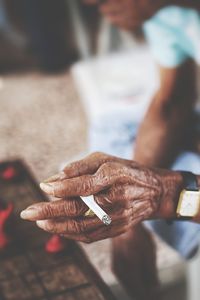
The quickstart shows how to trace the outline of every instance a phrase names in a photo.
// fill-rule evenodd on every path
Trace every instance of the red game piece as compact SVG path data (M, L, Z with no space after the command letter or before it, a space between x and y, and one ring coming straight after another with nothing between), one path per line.
M5 170L4 171L2 175L2 178L5 180L9 180L14 178L16 174L16 173L15 169L11 166L9 167Z
M46 244L45 246L45 250L49 253L58 253L63 251L65 247L64 243L61 237L57 235L53 235Z
M0 250L5 248L9 243L10 241L8 237L5 232L5 225L11 215L13 211L13 205L11 204L9 204L7 208L3 210L4 209L0 209Z

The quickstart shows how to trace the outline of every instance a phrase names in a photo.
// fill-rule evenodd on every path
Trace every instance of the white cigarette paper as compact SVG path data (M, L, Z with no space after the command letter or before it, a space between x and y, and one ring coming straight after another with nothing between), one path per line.
M112 221L109 215L95 202L93 195L85 197L81 197L81 198L83 201L94 213L105 225L110 225Z

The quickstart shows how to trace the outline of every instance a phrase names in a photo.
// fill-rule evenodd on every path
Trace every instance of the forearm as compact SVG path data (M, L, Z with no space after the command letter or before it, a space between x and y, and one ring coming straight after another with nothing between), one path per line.
M191 126L191 119L196 97L196 77L195 68L193 62L189 61L183 65L175 69L160 68L160 88L153 100L139 129L138 135L136 140L135 153L134 159L139 162L147 166L168 168L187 139L186 132L187 134L187 128Z
M155 167L161 167L168 168L173 161L173 160L179 152L181 148L183 148L185 138L185 132L189 124L190 119L192 112L193 107L193 103L190 99L185 102L187 103L175 103L171 104L169 100L167 105L159 95L154 98L154 99L140 127L136 141L135 152L134 159L139 162L145 165Z

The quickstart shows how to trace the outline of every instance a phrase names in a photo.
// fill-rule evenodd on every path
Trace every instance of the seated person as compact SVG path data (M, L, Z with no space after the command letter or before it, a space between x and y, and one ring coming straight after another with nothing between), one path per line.
M158 66L160 75L160 87L153 98L151 104L139 129L135 146L134 160L150 167L170 167L178 153L188 146L192 149L198 151L196 136L194 132L194 110L196 99L196 82L195 63L199 64L200 32L200 1L151 1L147 0L143 1L125 0L120 1L114 0L108 0L103 2L99 7L100 11L104 14L106 18L119 27L132 31L139 26L142 26L146 37ZM153 228L163 239L177 250L182 256L187 258L193 255L198 245L198 225L182 222L175 222L170 226L165 222L157 221L152 223ZM137 251L135 254L135 261L141 261L140 267L133 263L133 254L130 253L131 260L128 265L135 269L137 274L143 267L143 275L148 274L148 270L155 270L155 266L148 264L144 267L142 263L144 257L139 256L141 251ZM134 245L139 244L137 247L141 250L147 243L141 242L132 229L132 238L130 234L127 243L130 243L130 238L135 239ZM99 1L89 0L85 2L96 3ZM195 238L191 244L191 236L196 236L196 240ZM150 252L144 255L150 257ZM121 244L119 239L118 251ZM136 290L140 284L133 288ZM153 261L153 258L145 261ZM148 239L148 233L145 238ZM149 245L151 245L150 238Z
M143 165L151 167L169 167L177 153L182 149L187 131L190 126L196 97L196 92L195 79L196 77L194 65L192 59L199 61L198 48L198 35L200 31L200 17L197 9L200 9L200 5L199 1L190 1L189 8L179 7L187 4L187 1L154 1L153 6L150 0L140 2L132 0L125 0L121 1L109 0L100 6L100 10L114 23L120 26L131 30L137 26L143 24L144 31L151 46L155 58L159 65L160 73L160 89L156 94L144 119L139 130L135 150L134 159ZM133 296L135 292L142 299L150 298L155 299L155 295L154 291L157 286L157 279L155 265L155 256L150 235L142 226L132 227L125 235L113 240L114 252L119 259L115 259L116 265L120 265L126 268L121 279L125 284ZM198 227L195 227L194 233L196 242L192 245L198 245ZM138 208L142 215L144 212L141 201L137 201ZM148 203L152 203L153 192L151 197L147 193ZM184 255L188 257L193 249L188 249ZM121 200L123 198L123 190L118 191ZM173 188L169 182L169 193L173 192ZM164 7L166 4L177 5L179 6ZM96 3L97 1L88 0L87 2ZM118 263L124 260L127 264ZM148 209L151 210L151 206L147 205ZM147 251L142 251L142 249L150 249ZM118 267L116 267L117 272L120 273ZM87 169L87 163L83 167ZM118 229L120 231L122 227L120 225ZM71 177L75 176L72 171ZM129 274L127 279L125 274ZM143 190L141 186L141 195ZM88 173L95 172L95 170Z
M152 99L151 104L147 112L139 129L136 141L134 155L133 159L147 166L167 167L171 167L172 163L179 152L188 147L193 150L199 151L197 146L198 142L194 128L194 109L197 95L196 90L196 79L195 64L199 64L200 60L199 54L200 42L200 1L161 1L157 0L152 2L148 0L143 1L125 0L120 1L114 0L108 0L99 6L100 10L105 16L110 21L121 28L131 31L141 25L154 57L158 65L160 76L160 87ZM198 241L191 243L190 240L191 234L195 235L198 230L198 226L189 223L181 222L175 222L170 226L163 222L157 221L152 223L153 228L163 239L177 250L185 258L191 257L197 247ZM97 3L97 1L88 0L87 2L93 3ZM147 268L143 273L147 273ZM135 258L138 262L139 257ZM153 269L152 265L149 269Z

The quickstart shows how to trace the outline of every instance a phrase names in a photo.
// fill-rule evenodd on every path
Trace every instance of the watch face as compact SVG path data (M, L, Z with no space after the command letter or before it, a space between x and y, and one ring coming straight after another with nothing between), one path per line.
M198 214L200 207L200 191L191 191L183 190L181 193L177 209L177 214L184 217L194 217Z

